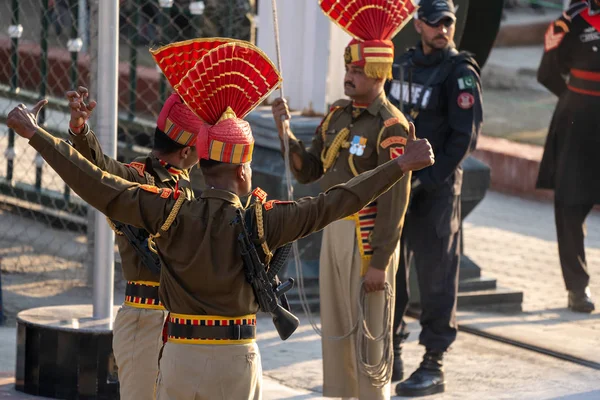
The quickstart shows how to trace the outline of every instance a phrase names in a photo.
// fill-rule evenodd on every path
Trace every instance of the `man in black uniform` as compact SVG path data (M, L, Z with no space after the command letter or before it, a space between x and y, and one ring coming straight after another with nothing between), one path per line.
M401 264L396 277L397 292L394 325L394 381L403 379L401 344L407 335L403 321L408 302L407 276L413 255L418 277L422 312L420 320L422 328L419 342L427 348L423 361L418 369L405 381L397 385L396 392L402 396L423 396L444 391L444 379L442 367L443 355L455 340L457 331L455 318L460 250L460 197L462 182L461 163L475 146L482 123L482 99L478 65L469 54L457 52L453 40L456 20L453 0L422 0L414 26L422 39L416 47L409 50L397 60L393 80L387 89L389 97L395 105L414 121L418 135L429 140L436 156L437 164L412 174L412 197L406 217L402 238Z
M597 150L600 143L598 128L600 121L600 47L600 0L575 1L562 16L550 25L545 35L545 50L538 72L538 81L559 98L550 126L538 177L537 188L555 190L555 215L560 261L568 295L568 307L574 311L590 313L595 309L589 289L589 278L584 249L585 220L594 205L600 203L600 181L598 177Z

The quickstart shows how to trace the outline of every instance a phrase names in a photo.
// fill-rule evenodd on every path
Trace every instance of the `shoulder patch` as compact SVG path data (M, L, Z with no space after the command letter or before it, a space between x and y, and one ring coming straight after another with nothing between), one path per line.
M386 139L382 142L381 143L381 147L385 149L386 148L392 145L406 145L408 139L400 136L393 136Z
M390 159L392 159L392 160L397 158L404 154L404 147L392 147L394 148L390 148Z
M475 100L474 96L470 93L466 92L463 92L458 95L457 102L458 106L462 109L466 110L471 108L474 104Z
M290 201L284 201L274 200L270 200L264 204L264 209L267 211L269 211L273 209L276 203L277 204L290 204L294 202Z
M261 188L257 187L252 193L252 196L256 197L261 203L264 203L267 197L267 193L263 190Z
M385 120L384 122L384 126L387 127L391 126L395 124L399 124L401 122L400 119L401 118L395 117L394 118L390 118Z
M463 90L474 89L476 86L476 80L474 76L467 75L461 77L457 79L457 83L459 88L459 90Z
M161 189L155 186L146 184L142 184L141 186L140 184L140 189L144 190L145 191L157 194L161 193Z
M146 166L145 164L138 162L132 162L128 164L125 165L136 170L141 177L143 177Z

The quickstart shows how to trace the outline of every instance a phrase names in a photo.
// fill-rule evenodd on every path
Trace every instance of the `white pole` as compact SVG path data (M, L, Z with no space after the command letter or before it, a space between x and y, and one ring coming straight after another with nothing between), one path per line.
M79 0L78 11L78 26L79 36L82 40L83 45L82 52L87 53L88 49L89 40L88 33L89 26L88 19L87 0Z
M99 6L98 29L98 82L102 83L98 85L97 102L97 114L98 138L104 152L109 157L116 158L118 72L118 58L119 44L118 40L119 8L119 0L103 0ZM95 233L94 261L93 304L93 317L99 319L113 320L114 268L114 235L102 213L95 211L94 225Z
M570 7L569 6L571 0L563 0L563 9L566 10Z

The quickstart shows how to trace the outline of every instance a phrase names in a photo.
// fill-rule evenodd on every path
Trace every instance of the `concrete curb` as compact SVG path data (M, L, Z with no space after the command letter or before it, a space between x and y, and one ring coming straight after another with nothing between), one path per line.
M543 152L543 148L539 146L514 142L507 139L481 136L478 141L477 149L472 156L487 164L491 169L491 189L501 192L538 200L547 201L553 199L553 191L536 189L535 185Z

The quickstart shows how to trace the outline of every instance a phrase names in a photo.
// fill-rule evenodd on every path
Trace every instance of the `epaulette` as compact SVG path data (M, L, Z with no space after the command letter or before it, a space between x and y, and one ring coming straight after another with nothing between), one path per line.
M403 113L399 110L392 104L387 100L380 109L380 114L384 122L384 129L394 125L399 124L405 129L408 130L408 121Z
M151 164L150 160L148 156L144 156L142 157L136 157L133 161L128 164L124 165L135 170L136 170L140 177L145 177L148 184L153 185L155 184L155 180L151 172ZM147 170L150 169L150 171Z
M138 174L142 177L144 177L144 173L146 168L146 166L144 163L136 162L138 161L133 161L128 164L124 164L128 167L133 169L137 171Z
M258 187L253 190L252 195L254 198L262 204L265 202L268 195L265 191Z
M343 108L351 104L352 102L351 100L345 99L339 99L332 104L329 110L330 113L340 108Z

